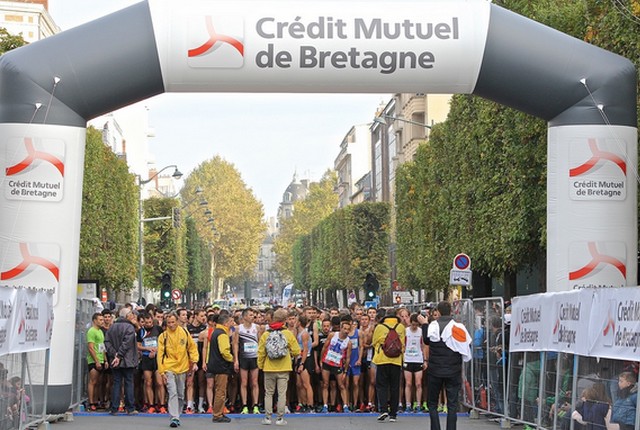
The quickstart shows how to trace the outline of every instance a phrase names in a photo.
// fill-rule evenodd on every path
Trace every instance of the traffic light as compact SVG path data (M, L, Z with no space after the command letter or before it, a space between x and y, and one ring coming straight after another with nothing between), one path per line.
M169 272L165 272L162 276L161 281L161 304L165 307L170 307L171 302L172 286L171 275Z
M365 291L365 300L370 301L374 300L377 296L378 291L379 287L379 283L376 277L373 273L368 273L363 286Z
M172 208L172 215L173 227L178 229L181 225L181 212L180 208L176 207Z

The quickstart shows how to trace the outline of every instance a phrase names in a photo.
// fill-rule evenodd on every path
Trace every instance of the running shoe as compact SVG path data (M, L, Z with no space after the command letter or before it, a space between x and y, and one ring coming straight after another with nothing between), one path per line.
M266 425L271 425L272 423L271 417L267 416L266 416L262 419L261 424Z
M327 405L324 405L321 410L320 413L328 413L329 411Z
M164 405L163 405L158 409L158 413L161 414L167 414L167 407Z
M281 418L277 418L276 422L274 423L278 426L283 426L287 425L287 421L283 418L279 417Z
M194 413L194 412L193 408L189 407L187 407L185 413L185 414L189 414L189 415Z
M258 406L256 405L254 405L252 412L254 414L259 414L261 413Z
M176 428L180 425L180 421L178 419L174 418L173 417L170 421L170 425L168 425L172 428Z
M377 418L377 421L382 422L386 420L389 416L390 415L386 412L382 412Z
M248 414L249 412L248 407L246 406L244 406L241 411L240 413L243 414Z

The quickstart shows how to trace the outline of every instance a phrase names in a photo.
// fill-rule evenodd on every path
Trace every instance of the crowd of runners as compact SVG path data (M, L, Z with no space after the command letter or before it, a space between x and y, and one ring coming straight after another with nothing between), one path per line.
M285 328L293 334L300 348L302 360L290 373L287 392L286 408L289 413L344 412L376 412L376 366L373 362L374 355L379 352L372 345L376 325L384 321L388 310L363 307L355 302L347 309L320 309L314 306L281 308L287 311ZM210 340L220 316L229 316L229 335L233 357L233 369L227 382L225 413L256 414L264 413L264 382L258 364L258 343L279 307L268 309L221 309L215 305L200 309L179 308L170 314L177 316L177 324L187 331L197 346L198 364L186 374L183 414L210 413L214 402L214 375L208 374L206 361L209 356ZM125 305L125 309L116 311L121 317L123 313L135 328L139 364L133 374L133 382L122 381L124 392L132 382L136 407L130 409L122 402L113 406L111 397L113 378L104 341L117 315L108 309L93 315L91 328L87 332L88 352L88 411L119 410L124 412L167 413L168 401L166 382L158 368L158 340L165 329L168 312L150 304L143 309L133 305ZM427 359L422 326L438 316L434 306L412 315L407 308L390 309L404 329L406 336L401 358L402 368L398 396L398 413L427 413L426 371ZM348 358L336 357L333 348L325 348L326 341L333 337L348 349ZM447 412L444 390L438 401L438 412Z

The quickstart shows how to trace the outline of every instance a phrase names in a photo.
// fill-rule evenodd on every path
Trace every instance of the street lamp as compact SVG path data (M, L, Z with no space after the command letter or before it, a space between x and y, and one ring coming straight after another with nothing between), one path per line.
M140 303L143 297L143 274L144 252L143 237L144 239L144 232L143 193L143 186L154 180L157 176L167 169L174 168L174 172L171 176L175 179L180 179L183 175L178 169L176 165L168 165L144 181L139 174L137 175L139 190L139 228L138 232L139 238L139 254L138 277L138 303Z
M375 123L387 126L387 122L384 120L390 120L403 122L427 128L427 129L431 129L432 127L423 123L418 122L386 114L381 114L383 115L377 116L373 119L374 124Z

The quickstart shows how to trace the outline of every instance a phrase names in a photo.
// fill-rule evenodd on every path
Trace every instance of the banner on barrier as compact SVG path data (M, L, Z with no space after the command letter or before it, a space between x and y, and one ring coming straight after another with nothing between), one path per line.
M24 289L0 288L0 355L33 351L46 349L50 347L53 321L53 312L52 293L48 292Z
M510 345L510 352L539 351L557 351L604 358L637 360L640 343L640 287L623 287L619 288L584 289L565 292L541 294L514 298L512 305L512 323Z

